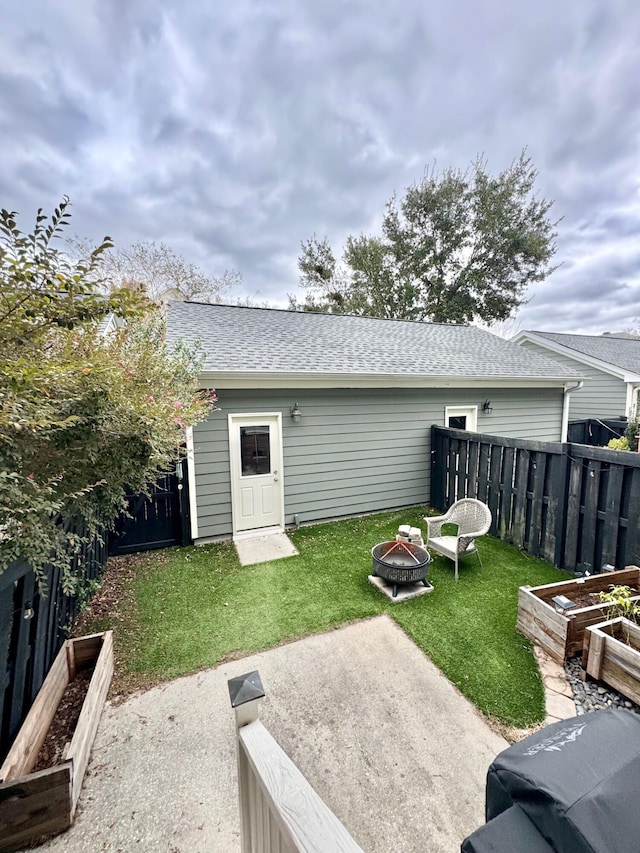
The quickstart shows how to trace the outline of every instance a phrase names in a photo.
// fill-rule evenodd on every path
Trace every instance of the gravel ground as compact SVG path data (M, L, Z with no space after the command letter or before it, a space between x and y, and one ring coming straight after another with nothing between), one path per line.
M590 711L611 708L624 708L640 714L640 707L632 702L612 688L598 682L590 681L582 681L581 675L582 669L580 656L576 656L565 663L565 672L573 690L577 714L581 715Z

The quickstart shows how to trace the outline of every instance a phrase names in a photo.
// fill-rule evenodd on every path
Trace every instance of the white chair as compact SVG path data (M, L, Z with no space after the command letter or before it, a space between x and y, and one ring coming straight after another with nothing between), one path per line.
M491 512L485 504L478 500L470 498L464 498L454 503L444 515L436 517L424 517L427 527L427 548L454 561L455 567L455 579L458 580L458 565L460 557L475 553L482 568L482 562L476 547L475 540L489 531L492 519ZM458 526L457 535L441 535L442 526L447 523L454 524Z

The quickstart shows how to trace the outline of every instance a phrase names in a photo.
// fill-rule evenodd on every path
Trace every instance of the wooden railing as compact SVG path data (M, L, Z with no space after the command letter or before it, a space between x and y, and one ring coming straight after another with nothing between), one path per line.
M343 825L315 791L293 762L258 719L258 704L264 693L258 671L228 681L231 703L236 715L238 780L242 853L358 853L363 853L362 849L349 834Z

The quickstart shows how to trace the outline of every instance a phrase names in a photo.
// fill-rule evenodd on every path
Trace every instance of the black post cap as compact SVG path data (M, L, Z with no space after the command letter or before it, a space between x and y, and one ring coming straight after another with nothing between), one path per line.
M228 686L232 709L251 701L264 697L265 694L259 673L257 670L228 680Z

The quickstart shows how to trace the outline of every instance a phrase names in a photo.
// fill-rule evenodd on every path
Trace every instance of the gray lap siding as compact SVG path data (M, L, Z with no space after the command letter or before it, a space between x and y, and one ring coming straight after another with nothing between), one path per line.
M584 386L579 390L571 392L569 419L574 420L579 420L591 418L612 418L627 414L626 409L626 383L621 379L589 365L584 364L564 355L551 351L532 342L526 341L520 345L532 352L536 352L559 363L564 367L568 367L579 372L584 378Z
M558 441L560 437L562 404L561 389L502 389L485 392L462 389L381 389L218 391L221 410L194 429L195 484L198 513L198 538L231 536L232 522L228 426L228 414L282 411L285 515L285 524L292 524L295 514L301 523L430 502L430 425L444 425L444 406L478 405L478 431L498 435ZM296 401L302 412L301 423L292 422L290 410ZM480 408L487 397L492 403L494 413L485 416Z

